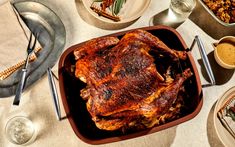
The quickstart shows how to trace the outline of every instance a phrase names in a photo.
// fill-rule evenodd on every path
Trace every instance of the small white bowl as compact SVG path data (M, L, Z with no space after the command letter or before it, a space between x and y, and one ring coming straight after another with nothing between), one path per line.
M114 24L121 24L130 22L135 20L141 16L145 11L148 7L151 1L152 0L127 0L125 4L124 4L125 6L121 9L120 14L120 18L121 20L116 22L107 18L100 16L92 10L91 9L90 7L93 2L93 0L82 0L83 3L85 7L88 11L91 14L98 19L104 22Z
M218 54L217 50L217 46L221 43L226 42L230 42L235 44L235 37L233 36L226 36L222 38L217 42L219 43L214 43L213 45L215 50L214 51L214 56L217 63L222 67L228 69L235 69L235 65L228 64L221 60L221 58ZM235 58L234 61L235 63Z

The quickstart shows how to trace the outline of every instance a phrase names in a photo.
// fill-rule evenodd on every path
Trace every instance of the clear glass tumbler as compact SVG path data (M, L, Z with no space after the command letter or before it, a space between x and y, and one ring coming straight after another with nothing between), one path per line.
M36 130L32 121L27 118L23 116L17 116L8 120L7 124L6 122L5 133L8 140L15 144L22 145L27 145L31 143L35 140L36 136Z
M172 19L176 19L174 20L181 22L179 21L183 21L187 19L195 7L196 5L196 0L171 0L169 9L169 13L172 17Z

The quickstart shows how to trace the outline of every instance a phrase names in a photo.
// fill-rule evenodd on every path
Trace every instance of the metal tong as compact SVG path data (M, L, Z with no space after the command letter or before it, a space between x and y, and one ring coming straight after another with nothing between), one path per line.
M193 48L196 42L197 42L197 43L201 57L202 57L203 65L204 63L205 68L210 80L210 83L205 85L202 85L202 87L212 86L216 84L215 78L213 72L211 68L211 66L206 53L205 48L199 36L195 36L195 37L191 46L189 50L191 51Z
M52 72L50 68L48 68L47 71L48 76L49 84L51 91L51 92L53 99L54 104L56 112L57 120L59 120L59 121L63 119L61 116L61 114L59 102L58 94L57 92L55 83Z
M18 85L16 90L16 94L13 102L13 105L19 105L21 96L22 93L26 82L26 77L28 65L29 59L35 48L36 44L36 37L33 37L33 36L32 32L31 32L28 45L27 50L27 56L26 61L22 70L21 75L21 79Z

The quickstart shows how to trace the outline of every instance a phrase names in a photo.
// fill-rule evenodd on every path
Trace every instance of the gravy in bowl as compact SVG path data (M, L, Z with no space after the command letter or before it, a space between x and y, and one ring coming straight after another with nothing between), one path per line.
M229 42L222 42L221 44L220 42L216 48L217 48L217 53L220 59L225 63L230 65L234 65L235 67L235 45L233 43Z

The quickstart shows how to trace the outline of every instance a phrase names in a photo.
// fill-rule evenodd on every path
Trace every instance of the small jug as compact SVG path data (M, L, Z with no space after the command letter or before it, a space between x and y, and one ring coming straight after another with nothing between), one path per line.
M235 69L235 37L233 36L226 36L222 38L216 43L213 43L214 51L214 56L217 63L224 68L229 69Z

